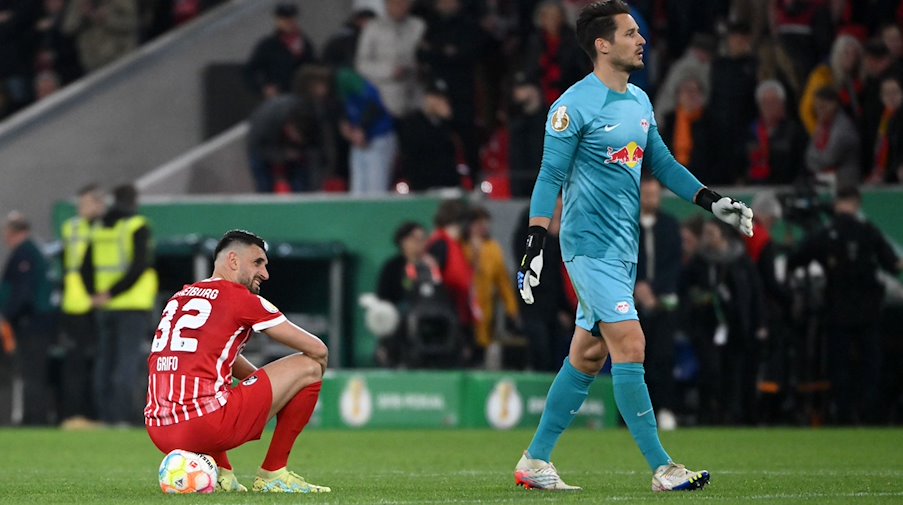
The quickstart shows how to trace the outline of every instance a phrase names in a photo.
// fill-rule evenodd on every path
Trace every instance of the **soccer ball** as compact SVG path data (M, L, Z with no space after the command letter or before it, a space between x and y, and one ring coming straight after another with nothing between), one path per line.
M195 453L183 450L177 449L167 454L164 458L159 468L159 481L162 492L170 494L205 493L213 493L218 475L217 466L210 456Z

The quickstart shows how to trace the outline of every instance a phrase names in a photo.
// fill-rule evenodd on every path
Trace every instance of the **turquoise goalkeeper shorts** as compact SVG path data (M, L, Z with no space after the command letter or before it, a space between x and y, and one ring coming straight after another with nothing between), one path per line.
M636 263L614 259L600 259L583 256L576 256L572 260L564 262L578 297L578 305L576 315L576 325L596 334L597 322L612 323L638 319L633 296L636 277Z

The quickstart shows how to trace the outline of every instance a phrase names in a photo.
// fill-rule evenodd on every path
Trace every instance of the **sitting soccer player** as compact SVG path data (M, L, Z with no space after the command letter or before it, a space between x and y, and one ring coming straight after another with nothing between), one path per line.
M259 237L246 231L234 230L223 235L215 250L213 275L209 278L186 286L171 297L164 309L152 343L149 365L148 401L145 409L146 427L153 442L164 454L176 448L210 455L220 467L216 490L229 491L248 491L236 478L226 452L247 442L259 439L268 420L276 416L277 422L267 454L253 484L253 491L298 493L329 492L330 488L311 484L286 468L292 446L310 418L318 399L327 362L328 350L321 340L290 322L276 307L258 294L262 283L269 278L265 242ZM261 331L273 339L300 352L282 358L258 369L240 354L253 331ZM243 382L231 388L233 376Z

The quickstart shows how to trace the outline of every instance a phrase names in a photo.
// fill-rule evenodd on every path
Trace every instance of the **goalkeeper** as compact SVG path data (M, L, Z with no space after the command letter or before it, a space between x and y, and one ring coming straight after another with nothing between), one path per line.
M700 489L710 481L708 471L691 471L673 461L660 443L654 414L644 376L645 339L633 301L638 245L640 176L643 166L678 196L697 205L752 236L752 212L745 204L722 196L703 186L667 149L658 132L651 103L645 92L627 81L632 71L643 69L643 47L645 41L623 0L606 0L589 5L581 11L576 30L578 42L594 62L594 71L568 89L550 109L545 135L543 161L532 195L526 252L518 274L518 286L525 303L533 303L532 289L541 281L543 243L559 192L563 192L563 210L560 236L562 256L579 300L575 331L567 358L550 388L542 417L532 442L515 468L515 483L531 489L579 490L564 483L549 460L556 443L584 402L592 382L610 354L613 364L611 373L616 404L630 432L652 471L652 491L672 491Z

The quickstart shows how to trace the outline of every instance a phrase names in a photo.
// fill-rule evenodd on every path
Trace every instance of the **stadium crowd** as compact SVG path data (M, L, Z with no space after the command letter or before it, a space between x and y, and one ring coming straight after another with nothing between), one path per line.
M293 4L281 4L275 9L276 31L259 42L246 65L247 83L265 100L251 120L255 134L249 142L249 158L259 191L292 190L350 189L353 194L415 191L449 187L469 188L488 180L497 196L528 196L539 165L544 122L549 104L590 70L589 61L576 44L572 17L585 0L500 2L457 0L389 0L355 11L321 50L316 49L297 23L303 13ZM646 39L646 68L631 79L653 96L659 128L677 159L711 185L786 184L815 178L840 186L900 183L903 161L903 136L900 116L903 39L899 24L903 9L894 1L776 0L769 2L726 0L687 2L645 0L630 3Z
M903 179L903 35L903 2L835 0L638 0L630 3L647 40L647 68L633 79L654 98L659 128L676 158L705 182L715 185L800 184L802 195L821 181L837 189L831 208L808 216L774 193L762 192L753 203L757 234L748 240L716 222L692 218L682 223L660 209L660 186L652 179L643 179L640 253L635 298L647 336L648 380L655 405L684 421L704 423L819 422L811 413L827 412L826 421L844 423L901 422L901 373L881 360L889 345L879 331L882 289L875 280L878 270L899 274L901 262L875 228L857 219L860 186L899 184ZM528 197L539 168L548 106L591 67L574 40L573 17L584 1L378 0L355 11L320 50L301 29L304 4L280 3L274 11L274 31L255 45L245 66L246 82L262 101L249 118L248 162L259 192L346 191L357 195L478 187L498 197ZM577 300L564 268L546 268L533 305L525 305L514 295L509 266L520 262L527 216L504 247L490 237L491 215L485 208L451 200L439 207L432 232L416 221L401 224L393 238L399 253L385 264L375 292L401 315L401 324L381 332L376 361L384 366L499 366L555 371L566 353ZM118 57L217 2L106 0L0 1L0 118ZM25 217L12 214L5 224L6 246L12 251L0 291L4 352L13 353L11 334L42 335L44 345L19 348L36 364L50 341L46 328L31 326L46 309L45 291L13 287L34 282L33 253ZM89 398L108 383L84 383L86 362L134 360L134 356L115 356L116 325L146 324L145 306L104 309L109 303L92 290L89 307L104 313L108 348L91 355L66 354L74 397ZM112 214L101 209L81 218L110 227L129 226L133 240L129 289L149 267L143 224L134 214L134 195L122 189L125 202ZM40 399L46 372L27 366L25 390L36 403L21 419L38 424L50 421ZM110 423L127 422L128 413L101 412L89 401L62 407L60 418L88 416ZM771 234L781 218L805 232L791 244ZM814 259L823 264L824 276L796 278L788 273ZM857 254L832 249L821 229L857 244ZM561 265L557 241L547 241L546 264ZM122 412L134 410L133 391L121 391ZM79 264L64 265L64 272L90 277ZM86 188L79 198L96 199L98 188ZM558 235L556 219L548 236Z

